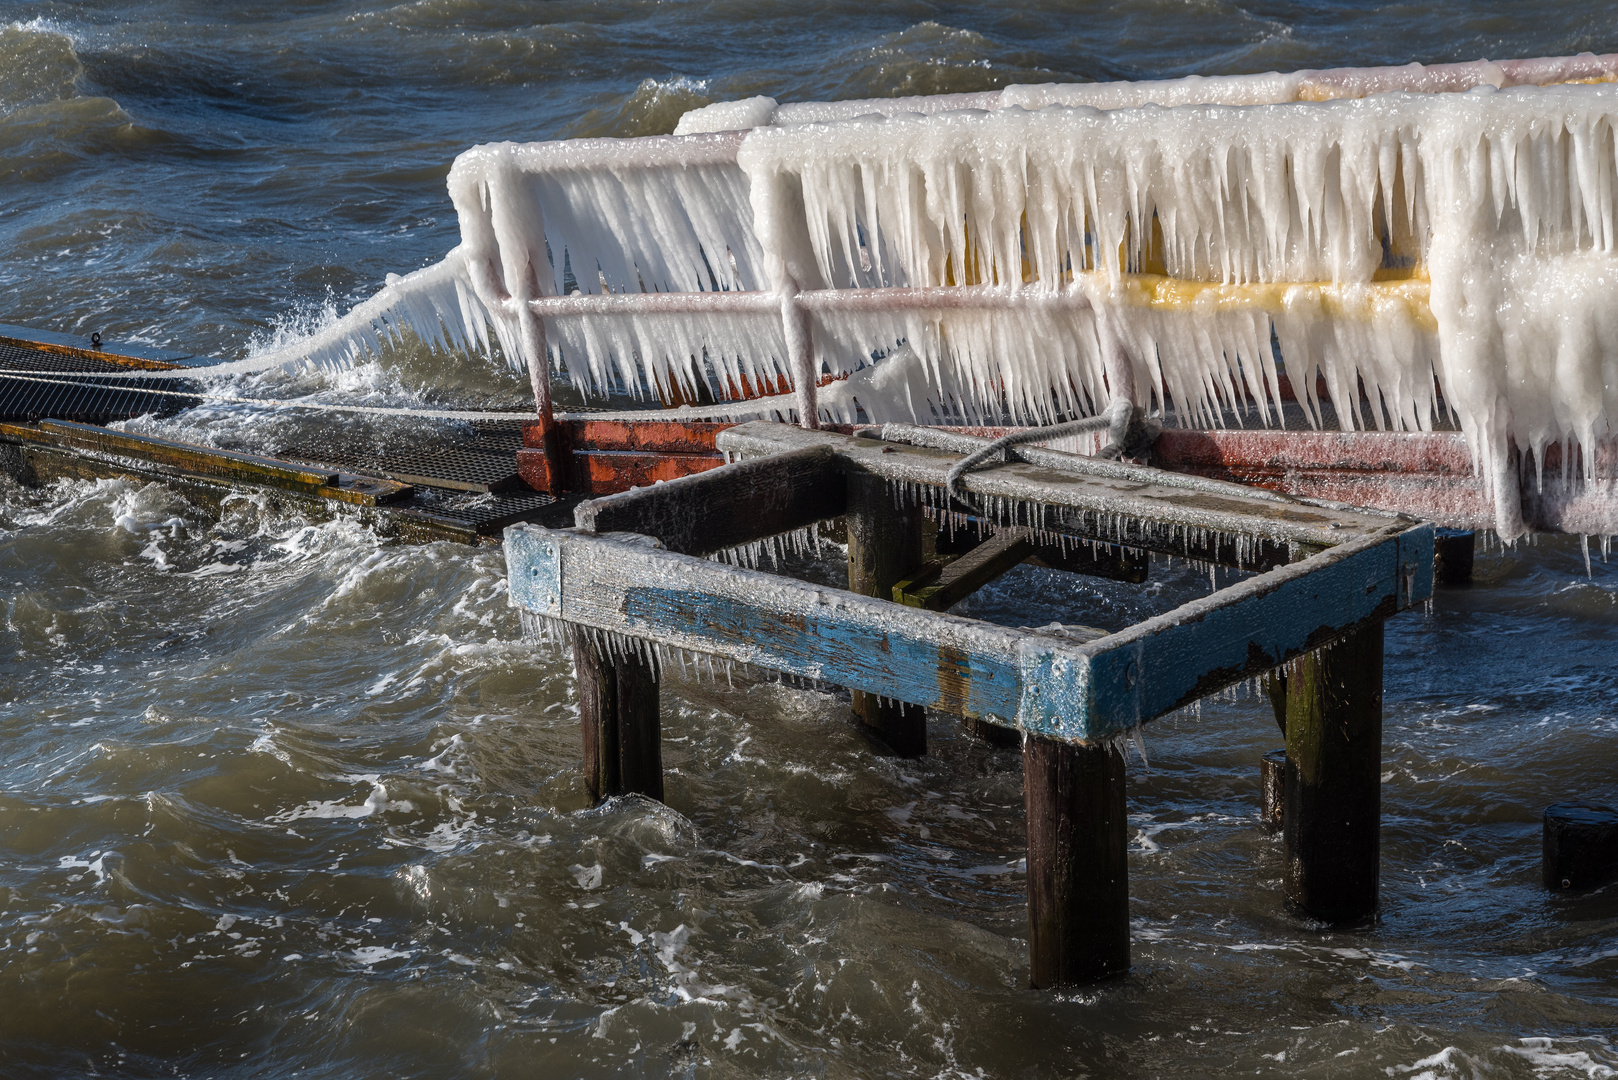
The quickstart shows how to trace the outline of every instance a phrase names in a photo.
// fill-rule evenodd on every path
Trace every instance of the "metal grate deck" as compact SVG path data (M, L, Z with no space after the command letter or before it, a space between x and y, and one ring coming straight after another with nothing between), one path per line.
M0 376L0 422L30 422L50 418L87 423L104 424L148 414L167 416L201 404L201 399L183 395L195 386L186 380L122 379L115 382L76 377L71 386L60 382L35 381L25 376ZM132 367L110 361L0 341L0 370L36 372L47 379L68 373L77 376L110 373L128 374ZM181 395L144 393L143 388L177 392Z
M366 473L420 486L463 492L486 493L526 490L517 474L516 451L522 444L521 423L492 421L459 425L452 431L425 429L404 434L395 430L384 437L363 428L309 433L276 451L276 456L359 473Z

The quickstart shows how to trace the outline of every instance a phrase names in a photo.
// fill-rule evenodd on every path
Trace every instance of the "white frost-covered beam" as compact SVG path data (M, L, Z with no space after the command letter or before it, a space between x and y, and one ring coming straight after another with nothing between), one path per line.
M1618 77L1618 54L1585 55L1439 64L1327 69L1226 76L1190 76L1178 79L1079 83L1016 84L997 91L940 95L779 104L766 97L719 103L685 113L675 131L680 135L745 128L832 122L870 115L929 114L967 109L990 110L1011 107L1036 109L1055 104L1111 109L1156 105L1215 104L1246 105L1356 98L1387 92L1457 92L1485 85L1497 88L1589 81L1612 81Z

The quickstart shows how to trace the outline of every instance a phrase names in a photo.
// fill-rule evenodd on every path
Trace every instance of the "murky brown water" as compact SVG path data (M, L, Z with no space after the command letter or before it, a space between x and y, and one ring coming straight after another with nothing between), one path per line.
M1539 810L1566 797L1618 798L1618 573L1564 538L1480 556L1478 583L1392 622L1388 635L1382 920L1368 932L1323 933L1280 909L1278 842L1256 828L1258 757L1278 742L1266 702L1222 699L1153 726L1131 767L1133 973L1104 989L1061 997L1026 990L1020 762L934 719L925 761L879 758L850 726L844 699L757 683L666 682L667 808L631 799L585 810L571 676L562 658L522 642L497 551L384 545L355 525L282 518L243 498L218 522L163 489L108 482L0 494L0 1077L704 1076L1618 1076L1618 892L1552 899L1537 887ZM1131 1L1108 5L653 3L547 5L429 0L378 10L318 1L259 16L197 4L11 4L0 27L0 320L230 355L315 321L454 243L443 176L455 152L491 139L666 130L683 107L763 91L788 99L985 88L1009 82L1618 50L1618 32L1601 4L1430 6ZM972 614L1008 622L1122 625L1206 591L1205 576L1159 563L1145 590L1022 569L970 603ZM266 376L243 389L389 403L518 398L522 382L482 362L398 353L342 377ZM293 421L222 406L178 421L178 429L244 445L268 442Z

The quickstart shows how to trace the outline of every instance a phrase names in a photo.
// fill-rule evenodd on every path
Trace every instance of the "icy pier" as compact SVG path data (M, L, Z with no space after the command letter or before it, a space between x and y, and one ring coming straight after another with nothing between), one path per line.
M961 453L929 446L754 421L718 434L731 465L580 504L574 530L511 527L505 539L512 600L533 632L570 643L580 684L586 777L597 798L627 792L662 797L657 695L665 664L744 665L853 690L855 714L879 742L904 755L925 753L925 708L1012 733L1023 741L1032 982L1043 987L1074 985L1118 974L1129 967L1122 742L1143 725L1225 687L1289 666L1284 691L1289 755L1284 781L1287 898L1305 913L1333 923L1361 920L1376 910L1382 623L1432 594L1433 528L1402 517L1092 459L1013 462L964 474L952 494L946 483ZM949 615L918 599L918 582L948 576L926 556L930 529L954 530L970 521L991 531L971 572L949 578L964 590L1009 567L1018 543L1037 544L1063 569L1143 580L1140 551L1162 552L1253 572L1235 585L1118 633L1014 629ZM800 541L834 518L847 523L849 590L824 588L705 557L722 553L754 564L761 545Z

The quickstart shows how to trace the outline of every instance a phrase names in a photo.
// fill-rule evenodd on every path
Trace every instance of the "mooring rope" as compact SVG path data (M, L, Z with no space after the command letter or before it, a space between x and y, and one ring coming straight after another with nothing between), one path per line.
M1126 397L1115 398L1104 413L1091 417L1046 426L1029 428L1002 436L962 458L951 467L946 476L945 489L952 496L959 495L958 486L963 475L995 459L1006 461L1006 451L1019 445L1106 430L1110 440L1096 456L1106 458L1115 458L1125 453L1130 426L1139 410Z

